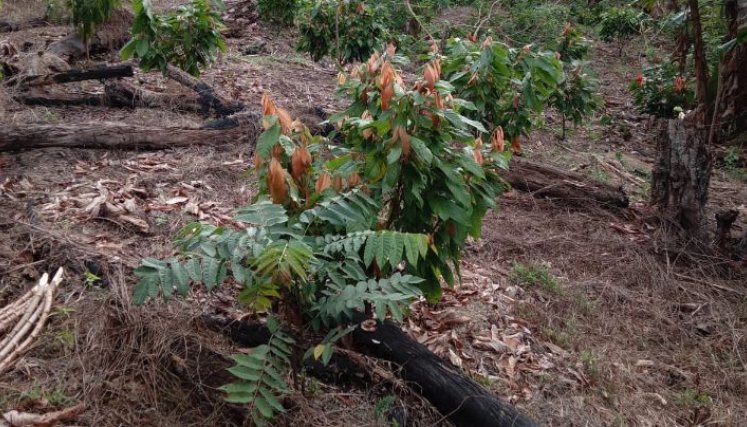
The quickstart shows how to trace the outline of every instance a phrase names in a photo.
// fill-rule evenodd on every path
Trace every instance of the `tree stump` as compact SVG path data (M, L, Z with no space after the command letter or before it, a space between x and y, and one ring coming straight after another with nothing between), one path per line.
M682 119L673 119L662 122L657 140L657 156L653 172L652 193L652 201L665 221L689 238L704 239L704 208L707 200L709 183L712 166L711 157L707 145L708 132L703 126L697 126L699 112L695 111Z

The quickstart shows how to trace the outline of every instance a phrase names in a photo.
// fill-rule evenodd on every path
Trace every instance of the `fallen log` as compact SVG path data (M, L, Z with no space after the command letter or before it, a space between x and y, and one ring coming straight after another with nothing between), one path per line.
M579 206L592 203L606 207L619 208L624 208L629 205L629 201L622 188L597 181L580 174L563 170L524 159L513 157L508 170L502 176L512 187L522 191L530 192L534 197L545 197L559 200L566 203Z
M225 130L217 130L201 128L139 126L130 124L106 122L96 122L94 123L24 126L20 125L0 126L0 152L52 147L107 149L133 149L154 150L205 144L216 145L234 143L244 137L249 137L249 141L253 141L253 134L257 129L253 127L241 127Z
M226 99L217 94L215 90L205 82L194 77L179 68L169 65L167 69L166 76L198 93L198 100L202 109L202 114L207 115L211 109L215 111L216 115L223 117L232 115L244 109L243 103L237 103Z
M32 87L36 87L54 84L62 84L81 81L98 79L100 80L125 77L131 77L135 74L132 65L128 64L118 64L111 66L105 66L83 70L72 70L40 75L20 75L8 80L5 86L20 85Z
M382 323L378 322L373 330L367 331L359 327L353 333L353 342L355 347L375 357L393 362L402 368L397 373L402 377L410 388L427 399L446 417L458 427L535 427L535 423L523 415L510 405L501 401L491 393L461 373L454 367L411 338L392 322L387 321ZM264 326L245 322L216 320L215 316L206 315L202 318L211 328L219 330L237 343L251 347L266 343L270 335Z
M14 100L25 105L37 105L49 107L86 106L99 106L115 108L156 108L189 113L198 113L201 109L196 98L165 93L160 93L141 88L124 81L111 81L105 83L104 92L96 94L71 94L41 95L22 93L14 95ZM236 122L234 128L241 123Z

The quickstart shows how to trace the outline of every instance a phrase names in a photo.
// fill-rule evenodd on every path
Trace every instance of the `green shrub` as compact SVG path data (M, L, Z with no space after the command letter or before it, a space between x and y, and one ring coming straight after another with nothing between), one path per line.
M87 46L97 26L108 21L115 9L120 6L122 0L67 0L66 4L71 14L73 23L84 42Z
M382 46L387 34L385 26L385 9L373 2L329 0L316 0L314 4L303 11L298 21L300 36L298 47L299 51L308 52L314 60L318 60L328 55L333 57L341 63L345 63L357 60L362 61L369 57L375 49Z
M259 17L264 21L289 25L289 24L293 24L295 16L299 8L300 4L299 0L258 0L257 5Z
M125 59L133 57L138 58L142 69L146 71L155 68L165 73L168 65L172 64L195 76L199 76L201 67L206 67L214 62L219 52L225 51L226 47L220 32L222 25L217 9L224 5L218 0L213 0L213 7L205 0L192 0L189 4L181 6L175 11L160 15L155 13L150 0L134 0L133 5L135 15L132 28L132 39L121 49L121 56Z
M542 288L552 293L560 293L560 287L554 275L544 266L532 265L525 265L517 262L513 267L510 274L510 280L519 285L526 287L540 286Z
M574 61L563 64L565 78L551 97L550 104L562 114L562 133L561 138L565 139L568 119L576 126L582 124L584 119L599 108L602 103L602 99L598 92L599 88L598 80L589 73L588 63L581 61Z
M503 30L512 41L520 45L533 44L546 47L552 44L557 36L563 29L565 23L571 20L571 12L568 6L558 3L520 0L514 3L510 8L510 18L503 20L501 25Z
M675 65L671 63L665 63L658 66L646 68L635 80L631 82L629 88L634 96L634 102L637 110L642 113L651 114L664 118L673 118L681 111L693 108L695 104L695 96L693 87L694 81L686 76L680 75Z
M519 138L528 134L536 123L537 114L543 110L553 93L564 79L562 65L553 52L532 50L528 47L521 49L513 49L489 38L481 43L458 39L449 41L443 61L444 77L455 87L455 95L471 102L470 108L466 109L464 115L478 122L484 123L489 132L500 128L506 139L511 141L513 150L519 151Z
M641 28L646 18L646 14L630 7L612 7L601 15L599 35L605 41L617 41L619 48L619 53L621 56L624 41L633 37L641 33Z

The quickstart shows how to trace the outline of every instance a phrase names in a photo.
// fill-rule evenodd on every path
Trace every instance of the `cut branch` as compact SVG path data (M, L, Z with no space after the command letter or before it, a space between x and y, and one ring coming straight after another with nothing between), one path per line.
M584 205L592 202L605 207L623 208L629 206L629 200L621 188L591 179L580 174L559 169L527 160L514 157L511 162L509 170L501 176L517 190L529 192L534 196L557 199L572 205Z

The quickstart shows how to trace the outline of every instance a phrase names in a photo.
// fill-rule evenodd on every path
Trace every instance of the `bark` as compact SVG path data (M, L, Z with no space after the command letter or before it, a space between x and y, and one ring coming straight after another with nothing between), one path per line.
M716 139L720 136L731 136L738 132L747 130L747 65L747 45L743 43L737 45L730 51L726 53L720 67L720 81L714 115L714 131L718 132ZM729 38L736 38L739 32L747 26L747 1L727 0L724 4L724 10L729 23Z
M704 208L706 203L712 164L710 154L707 148L707 132L703 127L698 125L698 114L697 110L682 119L673 119L661 122L660 130L657 140L657 156L653 172L652 193L652 201L665 221L683 233L686 237L700 239L704 238Z
M707 92L708 78L707 64L705 54L705 48L703 39L701 21L698 0L688 0L688 4L690 8L690 18L693 29L694 57L694 63L696 78L696 94L699 105L699 109L704 113L707 109L707 102L708 96Z
M168 66L167 73L168 77L185 86L195 91L198 95L203 114L207 115L210 110L214 110L217 115L222 117L232 115L244 109L243 104L230 101L218 95L214 89L204 82L173 66Z
M519 190L529 192L534 196L540 196L560 200L571 205L581 206L591 203L613 208L623 208L628 206L629 200L621 188L590 179L580 174L567 171L527 160L514 157L511 162L509 169L502 177L514 187Z
M108 122L96 122L94 123L46 125L10 125L0 127L0 152L52 147L107 149L149 149L154 150L197 145L216 145L234 143L241 138L248 135L251 142L255 128L240 127L227 130L219 130L200 128L168 127L154 127Z
M85 70L71 70L57 73L38 75L24 75L8 80L5 85L40 86L44 86L54 84L62 84L87 80L100 79L98 80L126 77L130 77L134 75L133 68L130 64L118 64L111 66L106 66Z

